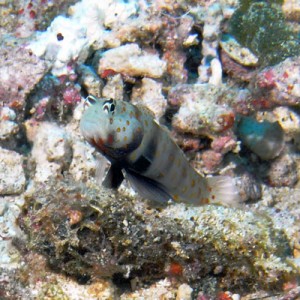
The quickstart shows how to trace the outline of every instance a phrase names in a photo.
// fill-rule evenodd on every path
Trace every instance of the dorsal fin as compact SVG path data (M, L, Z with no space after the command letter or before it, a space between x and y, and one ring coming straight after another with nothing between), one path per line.
M155 115L153 111L146 106L142 104L139 103L134 105L141 111L147 114L148 114L155 119Z

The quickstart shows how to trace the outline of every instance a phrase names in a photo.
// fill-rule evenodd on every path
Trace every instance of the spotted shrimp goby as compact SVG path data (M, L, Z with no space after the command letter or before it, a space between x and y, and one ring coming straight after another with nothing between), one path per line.
M85 110L80 122L80 128L84 138L110 161L111 166L103 182L104 186L110 188L118 188L122 182L124 178L128 179L134 189L143 197L152 200L165 203L170 200L195 205L214 203L225 205L234 205L239 202L239 196L233 178L226 176L204 177L192 168L182 151L170 136L168 130L158 124L149 110L143 107L139 107L124 101L96 97L89 95L85 101Z

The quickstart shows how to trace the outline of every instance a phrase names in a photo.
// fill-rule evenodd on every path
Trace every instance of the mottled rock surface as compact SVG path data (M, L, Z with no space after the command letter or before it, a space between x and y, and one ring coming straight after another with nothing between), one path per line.
M30 50L24 48L24 46L10 47L1 43L0 52L0 98L4 104L8 104L12 108L20 111L24 108L26 96L30 93L35 86L47 72L48 68L44 61L32 54Z
M162 84L152 79L148 78L143 78L141 82L140 86L135 87L132 92L131 100L133 104L137 104L142 105L146 107L151 110L154 114L156 119L158 119L164 115L167 107L167 102L165 98L162 93Z
M270 218L247 211L214 206L190 207L175 204L160 210L148 207L146 202L119 194L112 194L108 191L73 183L71 178L67 177L52 181L46 186L37 184L27 196L23 214L19 218L19 223L22 229L29 233L31 249L44 254L52 267L81 280L89 281L94 276L108 278L117 276L122 281L138 278L142 281L151 281L157 278L163 278L168 275L180 277L194 286L199 286L212 275L217 282L217 286L239 291L241 284L246 282L249 289L259 286L279 286L287 276L291 276L297 271L288 263L292 259L290 246L283 231L275 228Z
M166 69L166 62L158 58L157 55L144 51L136 44L128 44L104 52L99 64L98 73L101 74L107 70L112 70L117 73L121 73L126 74L130 76L143 76L153 78L161 78Z
M70 164L71 156L71 149L68 136L64 129L52 123L45 122L41 122L38 127L35 134L32 152L32 159L35 163L36 167L34 176L36 181L41 182L46 182L50 177L57 176L62 172L64 168Z
M24 191L25 185L25 174L23 168L23 157L19 154L13 151L11 151L0 148L0 195L20 194Z
M300 103L300 82L298 74L300 73L300 57L296 57L294 58L288 58L282 62L272 67L267 68L262 70L253 80L254 89L253 90L257 100L260 98L265 99L270 107L274 106L285 105L296 105Z

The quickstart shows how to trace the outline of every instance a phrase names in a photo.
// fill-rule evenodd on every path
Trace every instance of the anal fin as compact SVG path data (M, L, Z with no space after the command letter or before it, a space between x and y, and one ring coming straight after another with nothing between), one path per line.
M122 168L121 168L117 165L112 164L110 167L102 184L104 187L109 188L117 189L121 184L124 179L124 176L122 172Z
M170 200L172 200L172 196L168 193L164 187L156 181L141 175L133 171L126 169L125 168L126 176L125 174L126 177L130 182L134 190L136 190L140 196L149 200L160 203L166 203Z

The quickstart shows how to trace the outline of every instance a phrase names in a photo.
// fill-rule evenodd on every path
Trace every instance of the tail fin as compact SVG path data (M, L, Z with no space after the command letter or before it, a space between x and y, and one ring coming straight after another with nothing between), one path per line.
M207 183L208 195L205 200L209 203L216 204L220 204L225 206L229 206L233 207L238 206L241 201L235 181L232 177L228 176L215 176L213 177L207 177L206 179Z

